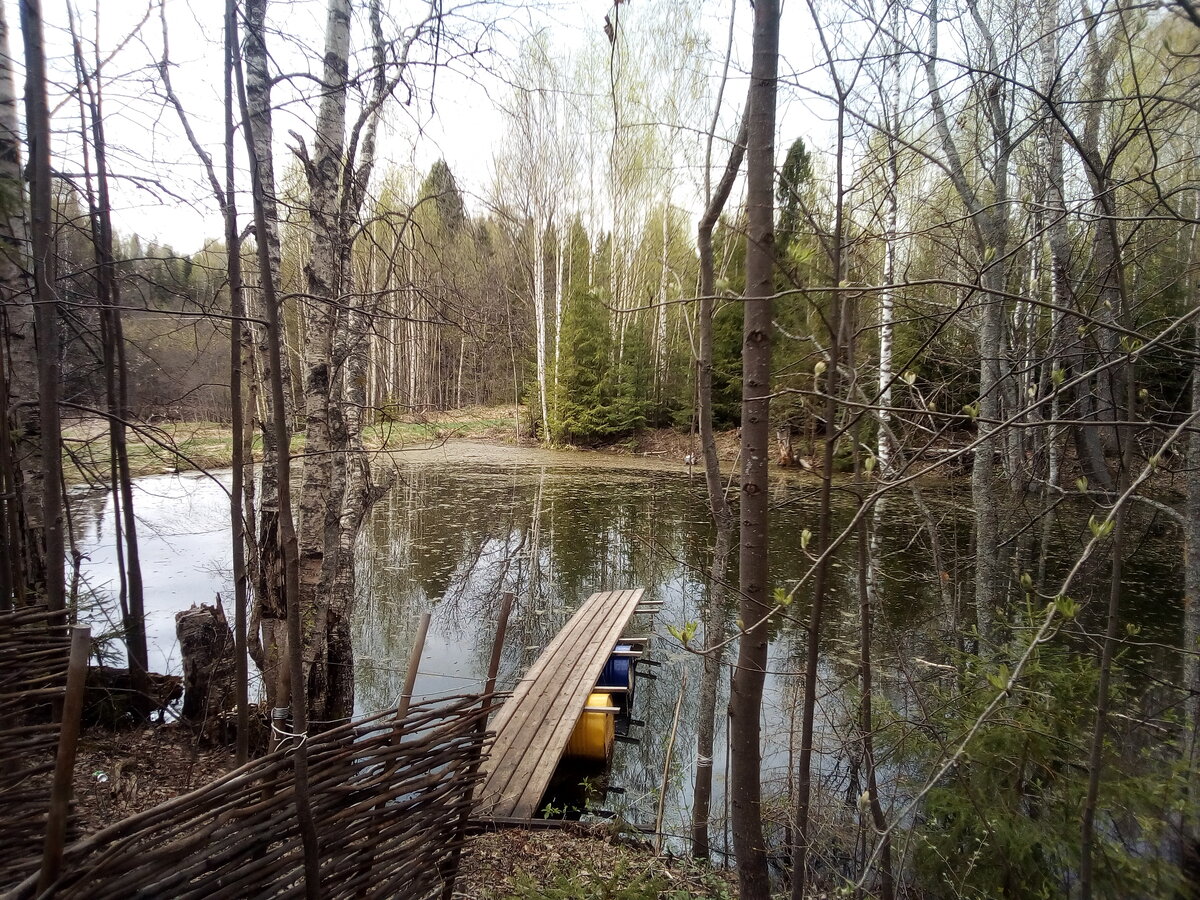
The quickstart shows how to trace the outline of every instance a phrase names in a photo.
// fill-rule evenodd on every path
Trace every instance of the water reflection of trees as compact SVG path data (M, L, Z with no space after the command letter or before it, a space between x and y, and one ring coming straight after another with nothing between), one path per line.
M363 710L393 703L418 616L430 609L439 646L423 661L421 670L464 678L483 678L500 596L507 589L516 595L501 667L501 687L510 687L585 598L595 590L641 585L665 606L654 624L658 656L668 662L638 686L637 717L645 720L647 741L618 748L612 779L628 792L606 802L639 823L652 818L674 704L684 690L684 705L675 747L675 772L669 784L667 831L684 832L693 770L700 663L667 634L665 626L699 620L714 535L700 486L668 473L635 473L560 467L447 466L407 468L400 487L376 508L364 536L357 641L362 662L359 691ZM928 531L916 511L901 503L888 504L873 524L879 608L874 638L877 701L889 710L885 747L903 746L908 722L920 723L922 686L944 676L950 654L971 640L972 544L970 511L953 490L928 492L945 570L934 571ZM823 632L820 677L820 800L850 835L858 813L848 799L861 766L856 727L858 595L853 545L848 543L833 560L829 627ZM808 593L804 587L773 623L765 723L764 769L780 810L780 829L784 828L795 714L804 662ZM1012 562L1050 584L1071 564L1087 534L1085 509L1067 505L1046 517L1044 507L1026 511L1027 525L1014 530ZM813 560L801 549L799 534L816 521L811 492L800 482L773 487L772 584L787 589L806 576ZM1129 590L1152 596L1164 634L1178 632L1178 610L1160 600L1163 584L1173 584L1177 556L1155 541L1155 521L1146 516L1137 526L1147 549L1132 556ZM720 723L714 763L714 813L719 819L724 803L724 722ZM845 527L853 511L848 497L836 512L835 530ZM881 759L881 776L900 778L897 761ZM1135 598L1129 607L1145 622L1147 618Z

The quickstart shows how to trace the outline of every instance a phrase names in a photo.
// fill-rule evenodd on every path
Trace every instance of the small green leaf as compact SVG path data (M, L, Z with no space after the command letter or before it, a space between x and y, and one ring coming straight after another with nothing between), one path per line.
M1084 475L1075 480L1074 484L1079 493L1086 493L1088 488L1088 480Z
M1032 590L1033 582L1031 575L1027 572L1023 572L1020 577L1020 581L1022 588L1026 591Z
M827 364L823 360L819 360L815 363L813 371L814 377L818 377L824 373L827 369Z
M987 674L987 679L993 686L999 690L1007 690L1010 674L1007 665L1001 664L996 672Z
M872 474L877 462L876 458L872 453L864 459L864 469L868 475Z
M1065 371L1059 367L1055 367L1051 373L1051 381L1055 387L1061 386L1065 380Z
M915 382L917 378L917 374L913 370L908 370L903 373L901 377L906 384L911 387Z
M978 417L980 411L980 407L978 403L964 404L961 410L974 422Z
M802 550L806 550L812 538L812 533L810 529L804 528L801 533L800 537L801 547Z

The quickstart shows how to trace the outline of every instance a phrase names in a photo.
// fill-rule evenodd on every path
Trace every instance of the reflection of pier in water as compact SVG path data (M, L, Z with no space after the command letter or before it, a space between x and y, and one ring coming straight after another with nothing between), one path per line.
M514 690L490 726L496 736L489 756L482 765L484 780L477 793L477 815L496 820L528 820L536 817L543 797L585 707L628 622L642 601L643 589L594 593L555 637Z

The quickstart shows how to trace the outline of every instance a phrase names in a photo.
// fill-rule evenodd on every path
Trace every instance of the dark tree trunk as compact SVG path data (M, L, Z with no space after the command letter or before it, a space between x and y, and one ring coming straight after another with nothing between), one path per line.
M44 533L45 593L48 608L52 611L65 609L64 552L64 516L62 503L61 424L58 402L61 373L59 359L60 342L51 199L50 128L46 89L46 73L40 0L21 0L20 9L26 68L25 100L27 140L29 144L30 238L33 267L40 431L40 446L42 478L40 503Z
M755 6L752 71L747 113L747 188L748 230L743 335L743 385L740 559L740 616L743 632L739 641L738 663L731 683L730 728L732 823L742 900L765 900L770 892L761 809L761 759L760 716L767 655L767 628L765 616L771 604L768 577L768 466L770 455L769 415L771 380L771 297L774 292L774 149L779 27L779 6L776 0L758 0Z
M698 225L698 243L700 263L699 358L697 362L697 383L699 428L709 506L717 531L710 577L709 597L704 612L705 651L699 702L700 706L697 730L697 770L693 798L692 826L693 854L699 858L708 858L716 697L722 661L722 653L715 648L725 641L725 629L728 564L732 543L733 516L724 492L713 428L712 393L713 356L713 322L715 282L712 242L712 231L728 198L745 154L747 119L743 114L742 123L723 175Z
M284 387L281 375L282 334L275 285L275 277L266 241L259 240L257 244L263 305L266 312L271 373L270 385L274 415L271 425L275 439L279 510L278 530L287 612L287 665L278 667L287 673L286 681L294 695L290 698L293 731L306 737L308 728L307 699L305 689L299 579L298 545L292 512L290 476L290 432L285 414ZM309 793L307 740L301 739L294 749L295 801L305 859L305 891L308 898L315 900L322 896L318 841ZM239 104L249 160L256 232L263 235L267 229L263 178L258 166L257 147L239 58L235 60Z
M240 766L249 758L249 712L247 650L248 588L243 501L244 490L243 477L247 451L242 385L244 296L241 266L241 244L237 221L234 154L235 126L233 89L234 49L237 40L235 0L227 0L225 15L225 65L224 70L225 138L225 201L223 205L231 312L230 333L230 387L231 421L233 434L232 479L230 500L231 538L235 601L234 653L238 718L236 759Z
M0 211L0 310L5 341L0 349L4 414L0 448L2 453L4 530L0 534L4 541L9 582L0 606L9 603L20 606L43 591L45 583L45 549L42 504L43 479L37 357L32 283L30 279L29 238L25 215L25 200L15 86L5 13L0 8L0 195L8 199Z
M95 161L96 194L92 190L85 143L85 167L92 239L96 265L96 279L101 309L101 329L114 501L121 523L117 536L118 559L121 566L121 603L126 646L134 688L133 708L143 719L149 716L150 694L144 598L136 517L133 502L132 478L127 449L127 423L130 419L128 375L118 281L116 276L105 136L99 81L87 69L78 35L73 34L75 62L83 91L79 97L82 106L86 95L86 117L90 127Z

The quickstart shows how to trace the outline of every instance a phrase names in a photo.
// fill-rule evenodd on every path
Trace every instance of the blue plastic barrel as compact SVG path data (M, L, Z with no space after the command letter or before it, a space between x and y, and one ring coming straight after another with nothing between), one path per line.
M598 683L602 687L631 687L632 658L627 656L611 656L603 670ZM614 650L627 652L632 649L631 645L618 644Z

